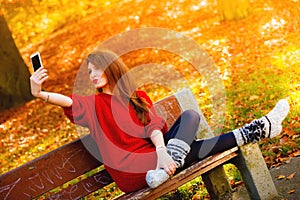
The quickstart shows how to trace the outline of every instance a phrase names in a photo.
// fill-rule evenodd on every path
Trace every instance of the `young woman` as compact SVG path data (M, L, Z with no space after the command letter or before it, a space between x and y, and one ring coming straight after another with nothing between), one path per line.
M112 52L103 50L92 52L86 59L89 76L97 91L94 95L84 96L75 95L67 96L56 93L42 91L41 86L48 78L47 69L41 68L30 77L31 91L33 95L48 102L62 107L66 115L72 122L89 128L91 136L97 144L102 157L102 161L119 188L126 193L138 190L147 186L154 188L162 183L175 173L176 169L202 159L215 153L224 151L233 147L259 141L264 138L276 137L282 131L281 123L289 112L289 105L286 99L280 100L272 111L265 116L228 133L204 140L194 140L200 119L198 114L191 110L185 111L168 130L165 120L156 115L150 99L145 92L137 90L129 76L127 68L120 58ZM204 144L212 144L209 152L203 152L200 147Z

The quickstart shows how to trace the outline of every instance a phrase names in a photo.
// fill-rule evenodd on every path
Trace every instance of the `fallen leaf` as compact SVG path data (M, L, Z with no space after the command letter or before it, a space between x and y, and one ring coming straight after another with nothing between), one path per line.
M296 172L295 172L291 174L286 178L289 180L293 178L295 176Z
M286 178L285 177L285 175L280 175L276 178L279 180Z
M288 191L288 194L291 194L295 192L295 190L292 190Z
M250 96L250 98L251 102L252 100L256 100L260 98L260 97L256 95L254 95Z
M294 119L295 121L299 121L299 117L297 115Z
M280 142L279 142L281 145L287 142L288 141L288 137L287 136L283 136L280 140Z
M293 153L294 157L296 157L300 156L300 150L298 150L298 151Z
M291 158L287 158L287 160L283 161L287 164L289 164L291 162Z

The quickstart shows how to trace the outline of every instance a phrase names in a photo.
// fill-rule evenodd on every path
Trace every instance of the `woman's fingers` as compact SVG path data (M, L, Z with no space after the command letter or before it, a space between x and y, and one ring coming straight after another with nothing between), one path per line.
M30 78L31 91L32 95L38 97L41 91L41 86L43 83L48 77L47 70L43 68L39 68L38 70L34 72Z
M164 167L164 169L170 177L172 175L175 173L176 169L176 164L174 163L170 163L168 166Z
M47 79L48 77L47 70L44 68L40 68L31 76L31 80L32 80L37 83L41 83Z
M36 76L36 77L44 73L47 73L47 70L43 67L40 68L32 74L34 75L32 76Z
M157 167L159 168L163 168L166 172L170 176L174 174L176 170L176 164L175 162L169 154L167 153L166 148L161 148L156 151L157 153L158 158Z
M48 75L44 75L46 76L41 77L40 82L41 83L43 83L48 77Z
M173 173L171 169L167 167L166 166L165 170L170 177Z

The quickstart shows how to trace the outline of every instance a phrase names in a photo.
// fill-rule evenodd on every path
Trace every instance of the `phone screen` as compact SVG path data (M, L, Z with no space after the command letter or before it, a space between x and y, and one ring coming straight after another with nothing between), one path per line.
M31 58L31 59L34 70L35 71L41 67L42 66L39 58L39 55L36 55Z

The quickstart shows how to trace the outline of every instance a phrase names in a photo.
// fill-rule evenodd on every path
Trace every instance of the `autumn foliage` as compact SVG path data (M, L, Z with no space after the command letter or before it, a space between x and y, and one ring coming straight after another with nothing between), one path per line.
M248 17L237 21L222 21L218 12L217 6L213 0L199 1L182 0L178 1L119 1L109 0L98 3L82 2L62 0L63 1L43 1L39 3L33 0L30 9L26 9L26 1L3 1L3 12L10 26L16 42L26 63L30 67L29 54L40 50L44 64L49 71L50 79L44 86L45 90L70 94L73 88L73 84L77 71L86 55L98 44L119 33L137 28L148 27L157 27L166 28L177 31L195 40L201 45L214 61L222 78L226 93L226 123L220 125L210 124L227 132L267 113L276 103L281 98L288 97L291 107L291 111L284 123L283 133L278 137L259 143L268 167L276 166L290 161L292 157L300 155L300 124L299 120L300 106L300 34L300 20L299 15L300 1L275 1L269 0L263 1L255 0L250 3L252 10ZM0 113L0 124L1 140L0 145L1 161L0 165L1 173L6 172L79 137L75 127L64 115L61 109L37 99L29 102L20 107L8 110ZM131 67L144 63L158 62L164 65L172 64L182 73L191 86L193 93L197 98L200 106L209 122L211 121L211 101L209 91L201 84L201 76L188 69L188 63L183 62L176 56L166 52L148 49L133 52L124 57L125 62ZM154 101L166 96L171 92L166 88L155 85L147 85L143 87L152 95ZM38 21L36 25L33 20Z

